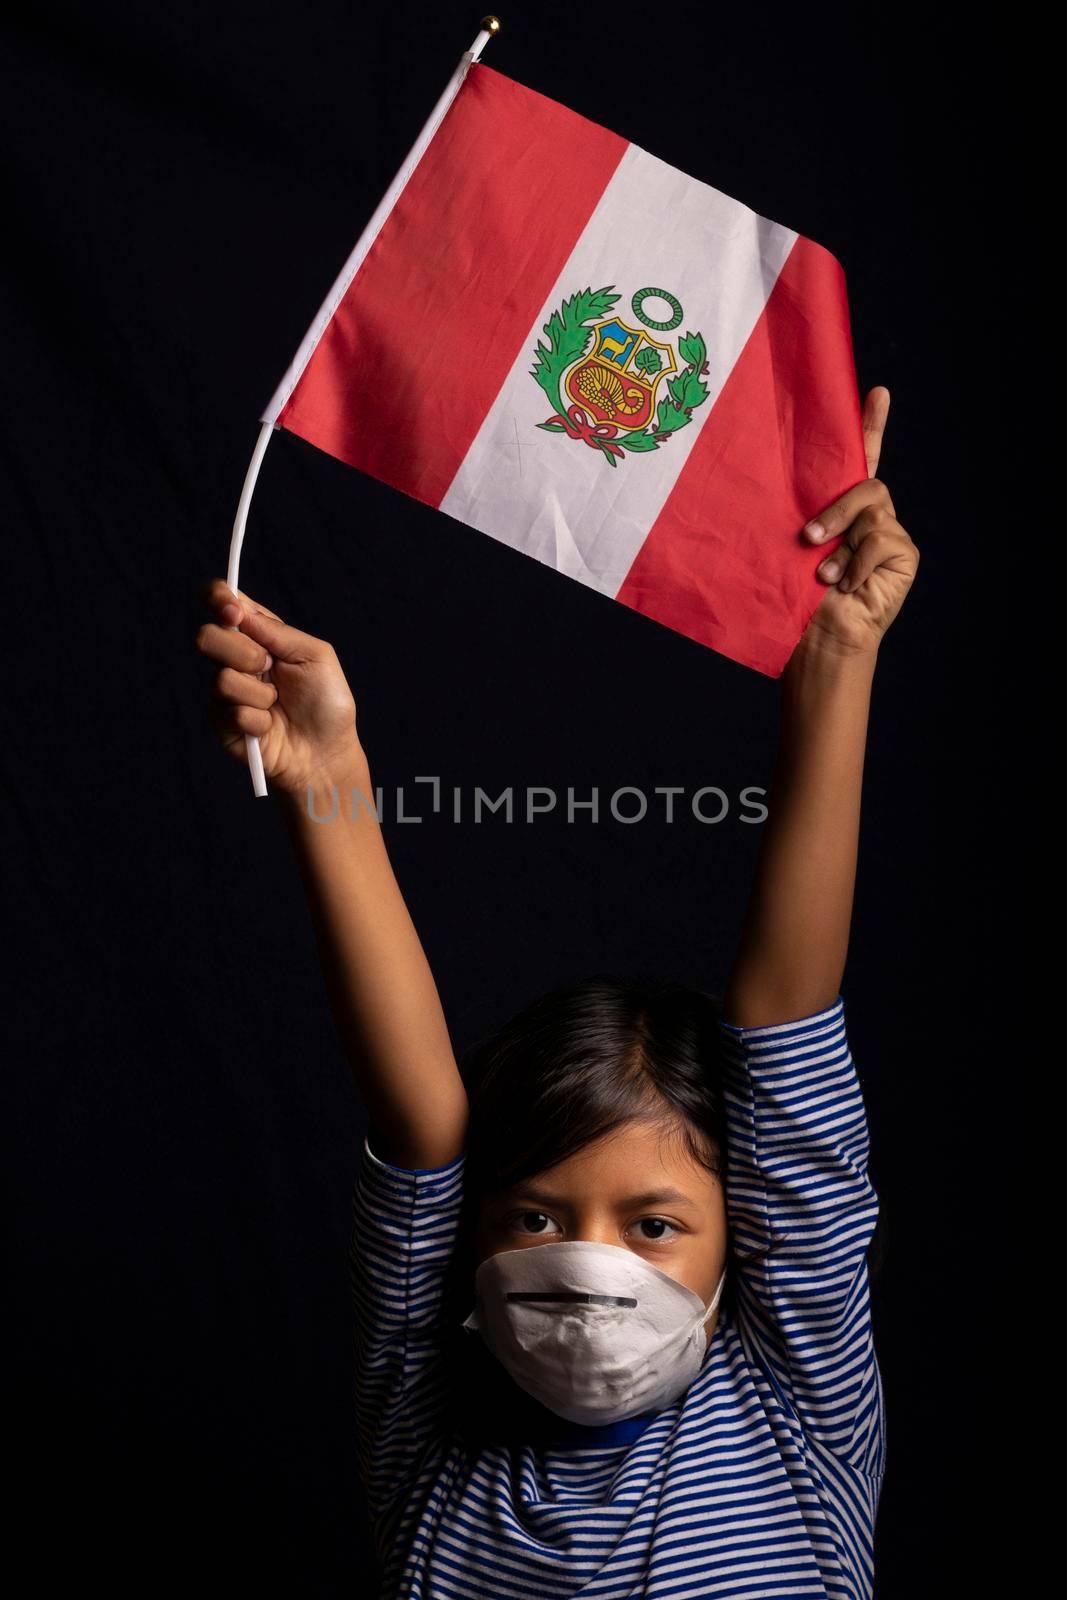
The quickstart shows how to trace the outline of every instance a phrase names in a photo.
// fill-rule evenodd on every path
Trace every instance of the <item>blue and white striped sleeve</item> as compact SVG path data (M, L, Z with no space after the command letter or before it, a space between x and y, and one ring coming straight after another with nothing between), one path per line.
M747 1029L723 1022L728 1142L726 1200L738 1273L738 1318L763 1368L792 1409L804 1434L862 1472L875 1476L883 1472L885 1435L882 1384L873 1343L866 1256L878 1214L878 1200L868 1175L869 1135L860 1084L847 1042L843 1001L840 995L831 1008L795 1022Z
M439 1169L402 1169L376 1157L365 1137L353 1194L353 1225L347 1266L354 1305L355 1400L359 1468L366 1494L369 1519L377 1537L383 1534L383 1523L415 1477L421 1457L439 1431L444 1397L441 1327L443 1283L456 1238L461 1206L465 1152Z

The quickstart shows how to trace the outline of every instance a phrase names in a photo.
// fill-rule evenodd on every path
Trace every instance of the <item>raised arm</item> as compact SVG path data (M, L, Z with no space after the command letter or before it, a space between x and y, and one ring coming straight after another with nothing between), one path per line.
M871 687L880 641L904 600L918 565L918 550L898 521L886 486L875 477L889 404L887 388L872 388L862 409L869 477L845 493L805 528L805 537L815 545L843 537L817 570L830 588L782 675L779 749L760 856L737 955L724 1000L725 1019L741 1027L760 1027L807 1017L832 1005L838 994L846 958L854 888L863 765Z
M221 578L206 586L202 599L218 620L201 626L196 647L221 667L214 680L212 721L222 744L244 762L244 734L259 736L266 776L278 797L307 894L329 998L341 1039L370 1119L369 1142L378 1157L399 1167L424 1169L445 1165L463 1150L467 1123L467 1101L432 974L395 878L374 809L370 767L356 732L355 704L332 645L296 629L239 592L237 604ZM338 796L337 815L317 822L307 812L310 786L317 817L331 817L334 788ZM353 789L367 801L351 808Z

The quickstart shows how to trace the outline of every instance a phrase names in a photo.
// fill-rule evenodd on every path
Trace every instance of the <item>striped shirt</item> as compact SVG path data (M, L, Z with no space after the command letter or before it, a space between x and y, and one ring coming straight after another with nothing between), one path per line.
M867 1173L868 1129L840 996L831 1008L790 1024L744 1029L723 1023L727 1130L726 1205L731 1233L730 1298L725 1300L698 1374L681 1397L664 1409L606 1426L559 1425L537 1440L472 1448L444 1423L442 1288L460 1214L465 1154L440 1168L409 1171L380 1161L365 1139L354 1192L349 1274L355 1305L356 1414L361 1472L383 1575L382 1600L630 1600L693 1600L704 1597L870 1600L873 1583L873 1531L884 1466L885 1430L881 1380L872 1340L866 1257L879 1206Z

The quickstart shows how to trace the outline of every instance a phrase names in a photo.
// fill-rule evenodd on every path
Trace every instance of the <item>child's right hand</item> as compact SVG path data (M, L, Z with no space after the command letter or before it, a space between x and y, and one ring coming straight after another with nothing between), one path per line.
M309 785L349 774L365 762L356 733L356 705L333 647L327 642L288 626L274 613L238 590L236 599L222 578L214 578L202 589L202 600L216 620L202 624L195 638L198 651L220 665L213 681L210 720L223 747L246 766L245 734L259 738L265 776L280 790L303 794Z

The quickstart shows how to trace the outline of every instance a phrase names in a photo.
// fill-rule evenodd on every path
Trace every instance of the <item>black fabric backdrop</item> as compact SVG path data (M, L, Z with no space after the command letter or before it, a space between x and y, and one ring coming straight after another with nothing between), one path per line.
M168 12L107 0L88 9L41 5L9 23L3 117L7 183L2 483L7 591L3 757L10 1042L3 1103L15 1515L40 1595L92 1577L117 1595L190 1591L334 1596L375 1592L355 1467L346 1268L350 1195L364 1123L321 987L310 925L276 808L213 743L204 715L210 671L194 651L199 585L224 569L233 510L262 409L343 260L479 23L457 4L366 11L318 0L292 10L192 2ZM978 69L952 21L786 8L587 12L515 5L485 60L834 250L848 276L861 391L884 382L894 397L880 472L924 557L917 586L884 649L875 692L854 934L843 991L868 1105L886 1254L874 1301L888 1406L888 1470L877 1531L880 1599L963 1593L990 1559L979 1513L989 1421L975 1320L994 1244L973 1153L990 1142L981 956L987 928L988 841L974 804L992 699L977 593L986 498L972 404L989 386L988 273L966 271L972 223L995 176ZM450 786L596 788L720 785L733 802L723 823L562 820L387 823L389 846L437 975L457 1046L546 986L596 969L655 970L710 987L725 978L760 830L740 822L739 790L769 781L777 687L284 435L275 435L252 512L241 585L294 623L335 641L354 687L376 778L425 814L424 775Z

